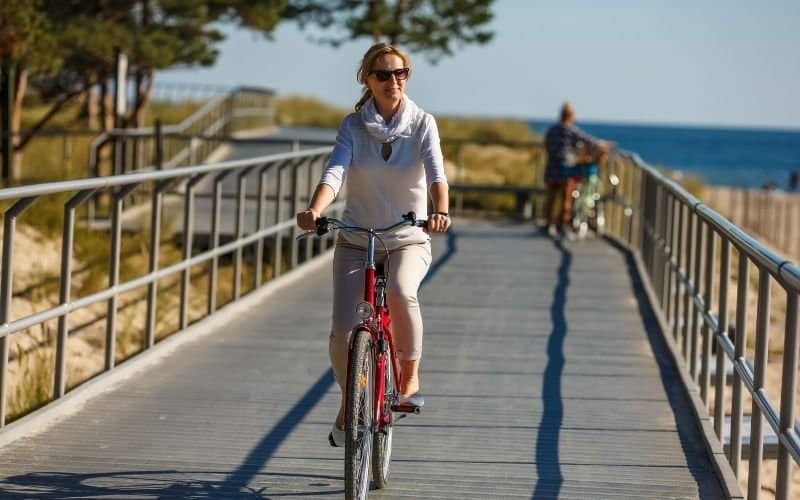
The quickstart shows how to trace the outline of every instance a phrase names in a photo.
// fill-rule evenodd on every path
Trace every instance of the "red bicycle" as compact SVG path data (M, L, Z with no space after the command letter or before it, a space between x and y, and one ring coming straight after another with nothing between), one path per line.
M417 220L414 211L404 215L402 221L383 229L367 228L348 225L337 219L322 217L316 221L316 235L321 236L332 230L341 230L365 233L368 237L366 253L363 301L357 305L356 312L361 321L354 327L350 340L345 399L346 408L345 423L345 499L365 499L369 488L370 464L375 485L379 490L387 485L391 458L392 440L393 412L412 413L418 414L421 407L408 404L399 404L401 376L392 338L389 312L386 297L387 276L382 267L377 266L375 258L376 240L381 241L380 235L406 225L425 227L427 220Z

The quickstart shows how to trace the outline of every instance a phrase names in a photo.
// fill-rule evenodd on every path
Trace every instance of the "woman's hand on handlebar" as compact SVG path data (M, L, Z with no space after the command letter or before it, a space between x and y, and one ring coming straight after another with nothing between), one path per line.
M311 231L316 230L316 226L315 221L320 217L320 213L310 208L304 211L297 213L296 218L297 225L304 230Z
M430 214L427 221L427 225L426 229L428 233L442 233L447 231L451 224L450 220L449 215L439 212L435 212Z

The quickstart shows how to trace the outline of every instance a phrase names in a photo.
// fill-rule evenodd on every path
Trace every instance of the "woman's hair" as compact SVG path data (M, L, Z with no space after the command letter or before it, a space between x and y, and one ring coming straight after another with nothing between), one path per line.
M381 42L370 47L364 55L357 73L357 81L363 85L362 93L361 97L354 107L358 112L372 95L371 92L366 84L366 80L376 61L379 57L389 54L399 56L403 61L404 67L410 68L411 64L408 55L398 48L390 44Z

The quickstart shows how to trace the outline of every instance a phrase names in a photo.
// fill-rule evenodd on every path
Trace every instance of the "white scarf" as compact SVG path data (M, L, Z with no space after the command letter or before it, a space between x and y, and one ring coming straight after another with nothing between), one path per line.
M400 138L410 137L422 117L424 112L406 95L402 101L400 108L394 115L388 125L377 109L375 103L374 98L370 98L363 106L360 111L361 118L368 133L379 142L384 143L390 143Z

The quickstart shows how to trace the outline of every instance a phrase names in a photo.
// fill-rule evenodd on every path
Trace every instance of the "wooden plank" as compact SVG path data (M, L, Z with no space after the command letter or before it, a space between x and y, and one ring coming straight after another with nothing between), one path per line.
M457 220L452 236L435 238L436 273L426 282L420 294L426 330L421 376L427 404L422 414L398 420L390 488L373 494L375 498L721 498L721 490L665 351L644 319L622 255L600 240L558 244L539 236L531 226ZM342 498L342 450L328 447L326 437L338 404L338 393L327 366L327 331L329 327L330 273L326 271L288 288L218 332L190 344L152 370L87 403L85 409L32 437L21 439L0 451L0 496L36 497L127 498L247 497Z

